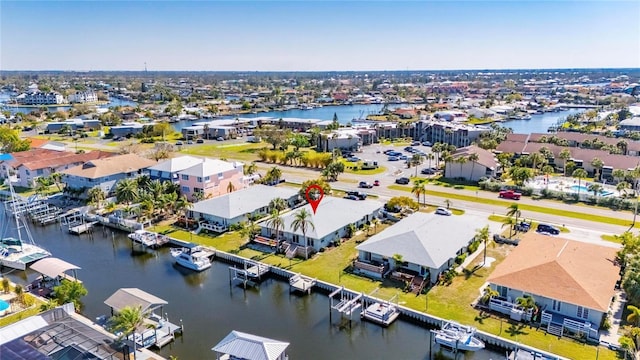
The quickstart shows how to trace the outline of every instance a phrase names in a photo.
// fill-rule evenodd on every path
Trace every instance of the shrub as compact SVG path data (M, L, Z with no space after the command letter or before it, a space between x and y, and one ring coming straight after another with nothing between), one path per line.
M468 252L470 253L474 253L478 248L480 244L480 241L473 241L468 247Z
M456 185L455 184L454 189L461 190L465 189L464 188L464 186L462 185Z
M467 253L463 253L463 254L457 256L455 260L455 263L458 265L462 264L466 258L468 254Z

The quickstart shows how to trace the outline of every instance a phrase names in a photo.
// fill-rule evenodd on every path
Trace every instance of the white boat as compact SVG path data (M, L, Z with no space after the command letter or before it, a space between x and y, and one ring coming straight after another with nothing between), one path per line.
M25 270L28 265L41 259L51 256L51 253L43 248L36 245L32 237L25 219L26 214L15 210L16 202L16 196L13 187L9 181L12 208L11 213L15 220L17 234L17 238L11 237L7 237L0 239L0 265L6 267L21 270ZM24 230L26 237L26 241L22 236L22 230Z
M202 271L211 267L212 265L210 258L213 254L213 253L198 245L192 244L192 246L179 249L171 249L171 254L175 259L177 264L195 271Z
M476 328L465 326L455 322L448 322L443 325L441 330L431 330L435 335L435 342L443 346L453 349L465 351L475 351L483 349L485 346L484 342L475 337Z

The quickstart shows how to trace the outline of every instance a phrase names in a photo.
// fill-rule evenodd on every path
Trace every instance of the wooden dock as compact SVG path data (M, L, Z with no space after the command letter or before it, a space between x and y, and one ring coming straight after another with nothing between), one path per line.
M317 280L300 274L296 274L289 279L290 289L304 293L311 293L312 287L316 284Z
M90 232L93 230L93 226L98 222L88 222L90 223L85 223L73 226L70 226L68 229L69 233L73 234L78 235L88 232Z

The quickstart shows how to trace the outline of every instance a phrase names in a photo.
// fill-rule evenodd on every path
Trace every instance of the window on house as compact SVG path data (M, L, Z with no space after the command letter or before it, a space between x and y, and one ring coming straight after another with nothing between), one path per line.
M496 289L500 295L502 297L506 298L508 293L508 287L500 286L498 285L496 288Z
M43 169L37 169L37 175L43 175L44 172Z
M577 317L579 318L588 319L589 313L589 309L578 306L577 309Z
M182 186L181 190L182 190L183 193L187 193L190 192L190 188L187 186Z
M189 176L184 174L182 174L181 177L181 179L187 181L185 180L189 180Z
M218 173L218 179L220 179L224 178L223 173Z
M197 182L201 183L202 181L202 177L197 177Z
M205 182L210 182L210 176L206 176L205 178Z
M561 302L556 300L553 300L553 302L552 307L553 311L560 312L561 310Z
M26 175L30 175L30 171L29 170L25 170Z

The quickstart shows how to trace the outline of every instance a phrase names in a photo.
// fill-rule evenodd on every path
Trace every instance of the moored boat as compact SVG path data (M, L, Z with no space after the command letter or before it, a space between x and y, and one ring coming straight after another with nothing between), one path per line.
M211 267L212 265L210 257L214 254L198 245L191 244L191 246L178 249L171 249L171 254L174 258L177 264L195 271L202 271Z
M452 349L466 351L475 351L483 349L486 345L481 340L475 337L476 329L472 327L453 322L448 322L443 325L441 330L431 330L435 335L435 342L441 345Z

